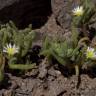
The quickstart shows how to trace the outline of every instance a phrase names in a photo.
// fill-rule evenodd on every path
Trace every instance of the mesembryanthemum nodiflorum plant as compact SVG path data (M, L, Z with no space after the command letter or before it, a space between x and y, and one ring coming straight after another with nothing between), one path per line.
M11 20L9 23L5 24L0 26L0 53L1 55L0 60L3 62L0 62L0 65L3 65L1 66L0 67L0 79L1 81L3 77L3 73L6 59L7 59L7 61L9 68L13 69L26 70L34 68L36 65L37 64L32 64L32 60L31 62L30 59L29 60L27 56L26 56L29 51L32 47L32 44L35 37L35 33L32 31L32 27L30 24L29 27L22 30L19 30ZM27 57L24 59L22 58Z

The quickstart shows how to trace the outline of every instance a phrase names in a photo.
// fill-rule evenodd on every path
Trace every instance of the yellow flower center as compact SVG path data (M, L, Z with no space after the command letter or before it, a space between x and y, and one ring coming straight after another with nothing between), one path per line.
M83 11L78 11L73 15L80 16L83 14Z
M13 48L8 48L7 51L9 55L14 55L15 49Z
M88 51L86 55L87 57L88 58L94 58L94 52L90 51L89 52Z

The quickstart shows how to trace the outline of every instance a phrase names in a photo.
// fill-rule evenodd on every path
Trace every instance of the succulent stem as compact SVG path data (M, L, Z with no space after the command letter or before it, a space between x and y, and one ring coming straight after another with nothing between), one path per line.
M0 70L0 83L4 78L4 74L2 70Z
M77 65L75 65L75 70L76 76L79 76L79 66Z
M15 64L9 63L11 64L8 64L11 69L16 69L23 70L27 70L35 68L37 68L36 64L24 64L26 65L22 64Z

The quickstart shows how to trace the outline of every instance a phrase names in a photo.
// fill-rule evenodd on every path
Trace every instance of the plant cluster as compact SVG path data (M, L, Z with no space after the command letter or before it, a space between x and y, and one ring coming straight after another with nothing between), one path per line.
M0 26L0 81L2 81L4 76L4 72L5 64L7 67L7 64L9 68L12 69L26 70L31 69L37 66L35 65L37 64L32 64L32 61L30 60L30 56L28 55L27 54L31 48L32 46L33 39L35 38L35 34L32 30L32 26L30 24L29 27L22 30L19 30L11 20L9 23L5 24Z
M96 62L96 47L92 45L92 41L95 35L91 36L92 32L88 30L90 30L90 25L95 23L96 19L95 14L96 16L96 5L91 1L93 0L81 0L81 4L72 10L72 13L73 17L72 15L73 20L72 18L71 31L72 32L71 39L70 37L68 41L67 39L65 40L51 39L51 40L47 37L44 42L43 47L41 53L42 54L48 58L49 60L53 60L51 59L54 58L59 62L59 64L65 65L63 66L70 68L68 69L73 68L74 68L77 76L79 76L79 71L83 66L84 65L89 66L87 67L91 66L89 67L95 66Z

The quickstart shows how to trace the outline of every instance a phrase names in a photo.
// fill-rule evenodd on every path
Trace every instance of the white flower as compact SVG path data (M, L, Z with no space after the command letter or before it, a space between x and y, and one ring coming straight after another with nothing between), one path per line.
M89 57L89 59L93 59L96 58L96 53L94 48L88 47L86 53L87 60Z
M13 55L19 52L19 47L14 44L15 45L7 44L5 48L4 46L3 52L7 53L7 54L12 56Z
M77 7L72 10L73 14L73 15L78 16L79 16L83 15L84 11L82 6L79 6Z

